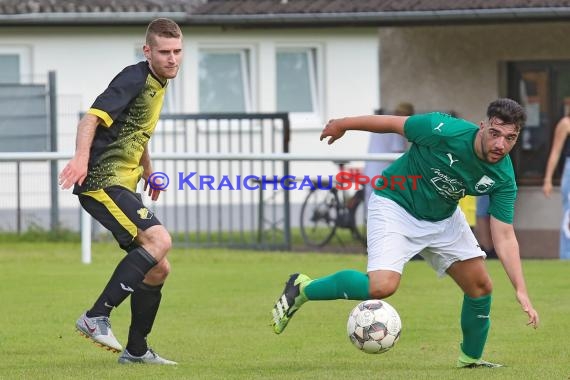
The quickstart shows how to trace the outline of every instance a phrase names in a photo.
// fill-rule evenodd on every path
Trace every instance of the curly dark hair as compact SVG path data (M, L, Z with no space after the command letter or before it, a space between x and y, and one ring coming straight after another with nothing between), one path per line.
M504 124L513 124L520 130L524 125L526 121L526 111L520 104L513 100L508 98L500 98L490 103L487 109L487 116L489 120L496 118L501 120Z

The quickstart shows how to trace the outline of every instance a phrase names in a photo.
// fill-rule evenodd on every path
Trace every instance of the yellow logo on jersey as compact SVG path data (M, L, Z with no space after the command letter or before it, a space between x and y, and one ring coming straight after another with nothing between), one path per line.
M151 219L153 215L146 207L144 207L137 210L137 213L141 219Z

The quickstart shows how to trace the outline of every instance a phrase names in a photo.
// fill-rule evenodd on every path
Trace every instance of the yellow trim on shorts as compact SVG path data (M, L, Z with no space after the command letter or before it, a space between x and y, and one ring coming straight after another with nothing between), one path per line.
M124 228L130 233L133 238L137 236L138 232L138 228L124 213L117 205L112 199L102 188L98 190L82 192L81 194L91 197L99 202L104 205L107 209Z
M86 113L94 115L102 119L103 123L104 126L109 127L114 123L113 119L104 111L94 108L90 108Z

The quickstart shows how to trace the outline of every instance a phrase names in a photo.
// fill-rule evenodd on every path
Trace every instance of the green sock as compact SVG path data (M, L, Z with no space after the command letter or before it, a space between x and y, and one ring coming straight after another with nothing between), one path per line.
M489 295L477 298L471 298L464 294L461 316L461 326L463 334L463 340L461 347L463 353L473 359L481 359L490 326L490 312L492 297Z
M343 270L322 278L313 280L301 290L309 300L334 300L338 299L359 300L365 300L369 299L369 279L367 274L353 270Z

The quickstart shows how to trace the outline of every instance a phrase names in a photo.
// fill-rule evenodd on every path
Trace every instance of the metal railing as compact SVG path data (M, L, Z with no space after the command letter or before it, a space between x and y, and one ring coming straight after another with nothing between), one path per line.
M259 161L274 164L279 162L288 164L295 161L318 162L331 162L331 157L327 155L280 153L247 154L233 153L188 153L157 153L152 155L153 162L167 162L171 161L188 162L197 162L204 161L217 162L234 161L247 163ZM43 152L39 153L16 152L14 153L0 153L0 163L32 163L36 162L55 163L59 161L68 160L73 156L71 152ZM82 261L88 264L91 260L90 248L92 232L91 217L83 211L81 216L75 224L80 226L82 239ZM391 153L379 153L377 154L345 155L339 154L334 157L334 161L353 161L394 160L401 154ZM248 242L252 242L251 247L268 248L267 245L260 244L259 237L259 219L256 217L250 220L250 225L244 227L244 231L248 231ZM284 249L290 248L291 244L290 228L291 218L286 221L278 228L284 231L289 230L288 234L284 232L279 236L284 238ZM219 235L216 231L208 236L216 245L239 246L239 240L232 242L227 240L219 242L214 241ZM252 191L252 207L259 206L259 192ZM284 208L286 213L290 213L282 199L278 199L274 205L279 208ZM186 239L195 239L194 231L188 229ZM74 208L78 214L80 208L78 204ZM259 209L255 208L258 212L253 214L259 216ZM159 210L159 218L164 219ZM269 229L269 236L274 232ZM167 195L170 191L166 191L163 195ZM189 241L193 245L196 241ZM166 200L161 198L161 202ZM276 218L275 222L279 222Z
M289 175L289 163L262 159L242 160L236 157L211 159L213 155L285 153L289 152L289 138L290 130L288 114L284 113L253 114L233 113L212 114L163 114L149 144L154 171L176 182L162 195L163 199L153 207L167 228L174 234L176 244L188 246L221 246L264 249L290 249L289 194L283 193L281 199L263 196L263 184L256 190L255 178L262 175L280 178ZM190 152L207 155L202 159L194 158L159 158L163 153L184 154ZM240 185L245 176L253 176L246 184L253 191L236 191L235 186Z

